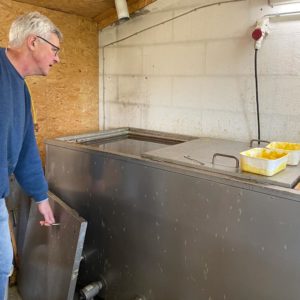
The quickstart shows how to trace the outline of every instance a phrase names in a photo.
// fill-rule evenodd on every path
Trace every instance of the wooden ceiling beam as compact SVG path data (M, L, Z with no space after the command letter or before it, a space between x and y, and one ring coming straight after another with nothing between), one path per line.
M53 10L81 16L92 19L94 21L98 24L98 28L102 29L107 26L112 24L118 20L115 5L115 0L84 0L80 1L76 0L12 0L12 1L24 3ZM157 0L127 0L128 9L130 14L135 12L156 1Z

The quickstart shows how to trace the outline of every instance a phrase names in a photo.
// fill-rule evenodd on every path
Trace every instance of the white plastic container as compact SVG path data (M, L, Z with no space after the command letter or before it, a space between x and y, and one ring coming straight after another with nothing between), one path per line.
M244 171L262 175L267 176L272 176L285 169L287 164L288 158L288 152L283 150L272 149L260 148L253 148L246 151L240 152L241 158L241 170Z
M288 152L288 160L287 164L290 165L298 165L300 160L300 144L298 143L279 142L272 142L266 146L267 148L272 149L279 149L284 150Z

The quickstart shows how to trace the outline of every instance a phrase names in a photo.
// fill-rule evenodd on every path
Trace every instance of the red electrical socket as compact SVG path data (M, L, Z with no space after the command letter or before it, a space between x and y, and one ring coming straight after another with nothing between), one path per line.
M260 39L262 37L263 33L261 29L262 28L256 28L252 33L252 38L256 41Z

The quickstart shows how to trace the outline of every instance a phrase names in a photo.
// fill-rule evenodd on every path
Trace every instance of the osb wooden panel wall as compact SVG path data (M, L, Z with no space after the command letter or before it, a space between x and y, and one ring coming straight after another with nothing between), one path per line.
M48 138L70 135L98 130L98 84L99 80L98 39L98 31L96 23L87 19L73 15L62 13L12 1L6 0L0 0L0 43L1 47L6 47L7 41L8 31L13 20L20 15L32 11L38 11L47 16L58 26L63 33L64 39L60 56L61 63L54 66L47 77L28 77L27 82L31 91L35 107L39 128L37 135L37 141L44 161L45 155L45 149L43 141Z

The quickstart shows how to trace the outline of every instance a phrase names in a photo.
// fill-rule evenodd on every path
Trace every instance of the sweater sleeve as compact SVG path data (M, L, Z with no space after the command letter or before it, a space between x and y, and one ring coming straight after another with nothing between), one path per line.
M14 173L17 180L24 190L28 195L28 196L33 197L36 202L42 201L48 198L48 185L44 175L44 173L37 145L34 133L34 129L30 108L27 112L27 124L25 129L24 138L21 150L16 167L15 168ZM30 101L30 96L28 95Z
M36 202L39 202L48 198L48 185L45 178L39 153L34 134L32 120L30 121L31 125L28 129L25 135L24 140L18 161L18 162L14 171L17 180L24 190L28 195L28 196L33 197Z

